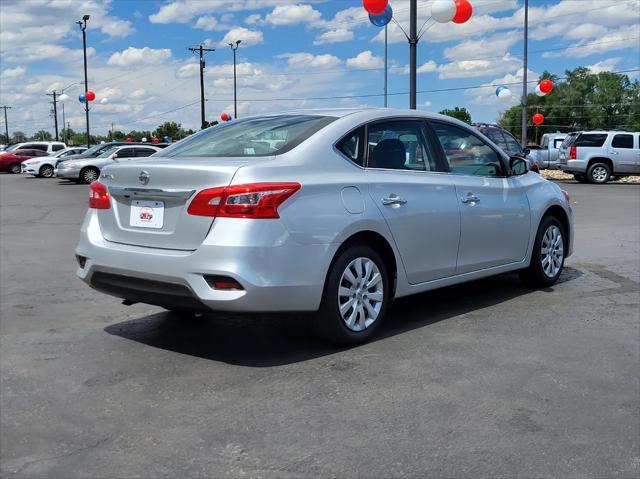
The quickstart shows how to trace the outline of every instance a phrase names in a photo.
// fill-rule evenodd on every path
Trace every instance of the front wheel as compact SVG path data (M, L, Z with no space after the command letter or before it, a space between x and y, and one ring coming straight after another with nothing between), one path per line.
M21 173L21 166L19 163L15 163L11 165L10 164L8 171L12 174L17 174Z
M99 178L99 170L94 167L87 167L80 171L79 178L79 183L89 184L95 181Z
M378 253L368 246L354 246L345 250L334 262L327 277L320 309L315 318L316 328L321 335L332 342L347 345L353 345L365 342L375 333L385 316L390 298L390 284L386 267Z
M38 174L42 177L46 178L50 178L54 176L54 170L53 166L49 165L43 165L40 169Z
M558 279L563 269L565 256L565 235L563 227L559 220L551 215L544 218L539 227L533 249L529 267L521 271L521 277L526 284L535 287L547 287L553 285Z

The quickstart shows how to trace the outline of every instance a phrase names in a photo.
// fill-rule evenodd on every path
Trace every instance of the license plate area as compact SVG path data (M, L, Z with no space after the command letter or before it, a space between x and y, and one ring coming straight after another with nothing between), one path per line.
M130 210L130 225L133 227L143 228L160 229L163 227L164 219L164 202L152 200L132 200Z

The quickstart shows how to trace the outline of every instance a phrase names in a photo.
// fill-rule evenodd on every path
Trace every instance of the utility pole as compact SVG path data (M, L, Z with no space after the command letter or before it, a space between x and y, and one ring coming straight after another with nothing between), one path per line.
M64 103L61 103L62 107L62 115L63 135L63 141L65 144L66 146L67 142L67 131L65 128L65 114Z
M410 109L416 109L417 81L417 46L419 39L417 33L417 0L410 0L410 33L408 39L410 47Z
M45 94L48 96L52 96L53 100L52 102L53 106L54 123L55 129L55 141L59 141L58 121L57 112L57 93L55 90L51 93L49 94Z
M7 143L7 144L10 142L8 129L7 110L13 108L9 106L1 106L0 109L1 107L4 111L5 128L5 132Z
M237 89L236 84L237 86L236 79L236 52L242 40L237 40L234 47L234 43L229 43L230 48L233 52L233 63L234 97L234 119L237 119Z
M206 127L205 122L205 103L204 80L204 71L205 67L204 54L206 52L212 52L216 50L214 49L204 48L202 44L195 48L188 48L188 50L195 53L198 52L199 56L200 68L200 79L201 101L201 129L204 129Z
M84 15L81 21L76 22L79 26L82 32L83 42L84 68L84 77L85 95L88 90L87 58L86 39L86 34L87 22L91 15ZM86 138L87 148L90 148L90 135L89 112L89 101L85 99L86 127Z
M524 50L523 81L522 104L522 132L521 140L523 148L526 148L527 142L527 91L528 81L527 77L528 63L528 0L525 0L524 5Z

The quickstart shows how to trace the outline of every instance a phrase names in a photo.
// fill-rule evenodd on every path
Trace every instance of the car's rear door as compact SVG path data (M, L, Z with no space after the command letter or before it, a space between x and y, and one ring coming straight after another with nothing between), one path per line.
M439 158L422 119L398 119L375 122L367 125L367 160L365 173L371 198L383 216L390 230L400 255L409 283L415 284L451 276L455 273L460 227L460 215L453 178L442 170Z
M506 164L501 159L500 154L469 129L446 122L438 121L429 121L432 129L442 148L440 152L447 162L454 182L461 214L461 232L456 274L461 274L521 261L525 258L530 234L530 210L525 188L517 177L506 177L505 172Z

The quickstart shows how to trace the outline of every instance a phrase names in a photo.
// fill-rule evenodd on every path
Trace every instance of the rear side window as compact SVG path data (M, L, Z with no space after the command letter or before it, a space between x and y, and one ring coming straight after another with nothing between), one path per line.
M136 157L147 157L151 155L156 152L156 150L148 148L136 148Z
M567 148L573 144L578 135L578 133L571 133L564 139L561 145L562 148Z
M584 133L579 135L576 140L573 144L577 147L602 147L608 136L606 133L600 134L591 133L593 134Z
M436 156L431 150L426 135L423 121L407 120L400 121L387 121L369 124L367 141L368 153L368 160L367 167L373 168L420 171L437 171Z
M616 134L613 139L611 146L614 148L633 149L633 135L629 134Z
M270 156L284 153L292 149L336 119L335 117L308 115L278 115L244 119L227 122L206 129L183 140L163 150L158 156L167 157L249 157Z
M59 151L65 148L64 147L64 146L60 144L53 144L52 147L52 151Z
M559 149L562 144L564 140L562 139L555 139L554 142L553 146L555 149Z
M337 149L355 163L360 166L364 166L364 127L361 127L350 133L336 144Z
M39 144L27 144L19 148L22 149L34 149L43 151L47 151L47 145Z

